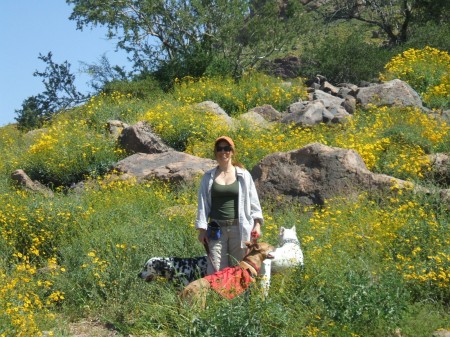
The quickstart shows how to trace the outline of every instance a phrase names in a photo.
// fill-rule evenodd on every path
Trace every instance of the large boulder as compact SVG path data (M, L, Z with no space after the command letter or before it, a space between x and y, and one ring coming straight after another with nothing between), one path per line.
M126 127L122 131L118 139L119 143L127 152L132 153L158 153L167 152L173 149L167 145L153 132L151 128L147 123L140 121L134 125Z
M14 171L11 175L11 179L16 182L17 185L25 190L36 192L49 197L53 197L54 194L51 189L50 189L38 181L37 180L33 181L25 172L24 170L20 169Z
M398 79L396 79L380 84L360 88L356 96L357 101L364 107L368 107L369 104L377 106L393 106L404 107L409 106L422 108L422 102L419 95L405 82Z
M327 110L322 102L318 101L315 101L310 103L305 106L300 102L295 103L296 107L291 110L295 111L284 116L281 120L282 123L289 124L294 123L292 124L303 126L309 126L317 124L323 122L325 117L327 119L332 118L331 113ZM299 105L304 106L302 109L298 109L297 106L301 106Z
M294 199L306 205L323 204L326 199L342 195L349 197L358 195L361 190L372 190L389 189L394 184L400 188L411 186L408 182L385 175L370 172L359 154L352 150L331 147L318 143L314 143L297 150L274 153L263 158L252 170L252 175L261 198L269 198L276 199L278 195L288 199Z
M270 105L264 105L262 106L258 106L253 108L248 111L251 112L255 112L262 116L266 120L270 122L278 121L282 118L282 114Z
M271 124L264 117L258 113L254 111L250 111L248 112L240 115L238 119L243 122L247 123L253 127L264 129L268 129L269 128Z
M136 153L120 161L115 165L114 170L122 173L121 177L125 179L130 178L135 178L139 181L151 179L156 179L164 181L177 182L187 182L191 180L217 165L216 161L209 159L205 159L172 150L167 152L150 154Z
M212 101L205 101L195 105L194 109L197 111L206 113L208 112L216 115L221 117L226 121L228 125L232 126L233 125L233 121L231 117L216 103Z

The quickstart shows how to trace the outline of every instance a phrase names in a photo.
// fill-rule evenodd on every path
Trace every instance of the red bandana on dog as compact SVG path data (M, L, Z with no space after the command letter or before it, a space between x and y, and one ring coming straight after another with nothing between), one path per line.
M226 298L231 299L243 293L254 280L251 275L250 271L241 267L237 266L238 267L227 267L222 270L215 273L211 275L205 277L209 282L212 288L221 295Z

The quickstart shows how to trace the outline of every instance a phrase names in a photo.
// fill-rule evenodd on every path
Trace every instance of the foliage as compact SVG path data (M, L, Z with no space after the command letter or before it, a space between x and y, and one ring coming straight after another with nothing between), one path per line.
M23 168L32 179L39 179L42 183L49 184L55 187L64 186L68 186L81 180L86 177L102 175L111 169L111 165L119 159L122 151L114 149L115 140L105 135L99 134L89 128L87 124L81 120L76 123L67 119L60 119L47 129L36 135L34 142L18 159L18 165Z
M427 46L441 50L449 52L449 48L448 36L450 36L450 23L444 22L439 24L432 22L427 22L427 23L419 25L412 27L410 39L404 45L404 49L423 49Z
M16 120L20 129L27 130L41 127L45 121L50 119L57 113L66 109L77 105L85 101L87 97L76 90L74 83L75 77L70 71L70 64L66 61L61 64L55 63L52 59L52 53L50 52L46 55L40 54L38 58L47 64L46 69L42 72L36 71L33 76L41 77L46 90L36 96L31 96L24 101L20 110L16 110L17 115Z
M112 66L109 61L105 54L103 54L100 59L98 63L90 64L83 62L82 63L81 71L86 73L91 76L90 86L97 92L100 92L108 83L115 82L128 81L130 74L127 74L123 67L117 66Z
M402 44L408 40L409 26L416 22L425 22L432 21L439 23L446 20L445 12L448 12L448 7L445 1L441 0L437 1L397 0L392 1L374 0L361 2L357 0L349 0L341 1L335 0L331 2L332 6L323 6L327 9L324 12L328 20L354 20L363 22L382 30L387 36L391 45Z
M129 124L136 122L141 115L153 104L147 100L136 99L131 93L123 93L119 91L113 91L112 93L108 93L103 92L90 98L91 99L82 106L73 110L74 118L83 120L91 127L102 133L105 131L107 121L112 120L119 120ZM126 83L120 82L117 87L122 91L124 86L129 87ZM134 85L131 85L131 89L134 90ZM113 82L111 86L115 86Z
M392 52L379 46L373 42L368 42L364 35L359 31L355 31L351 33L343 32L337 29L330 30L326 30L326 34L322 39L318 39L305 47L302 56L304 63L302 67L302 75L308 78L312 78L319 74L325 76L330 83L358 83L361 81L373 81L391 56Z
M450 56L448 52L429 47L420 50L414 49L409 49L401 54L394 57L385 65L385 72L379 77L383 80L388 80L398 78L406 82L422 96L423 100L430 108L443 109L448 109L450 106Z
M424 154L434 152L436 148L447 141L450 130L448 125L432 118L419 110L410 108L399 109L383 107L379 108L373 107L367 111L359 114L349 121L342 133L337 134L332 142L339 147L353 148L361 155L369 169L377 172L390 174L394 176L409 180L422 179L424 175L430 168L430 164Z
M281 111L285 110L289 104L298 100L306 97L307 94L300 79L294 79L290 85L279 79L262 74L253 72L247 72L239 81L235 81L230 77L204 77L197 79L189 77L178 80L173 90L173 95L176 100L184 104L200 103L207 100L216 103L230 115L238 115L248 111L254 107L269 104Z
M163 280L145 283L136 276L144 262L152 256L200 256L204 248L197 242L194 224L199 180L181 185L153 181L139 182L104 173L102 169L123 156L105 130L107 120L113 118L130 121L147 120L166 142L197 156L210 157L214 138L226 132L236 141L238 159L249 169L269 153L296 149L313 142L355 150L361 155L370 170L391 175L432 187L435 182L426 175L429 165L424 156L449 148L450 130L448 125L413 108L373 107L356 111L347 123L339 125L321 125L305 128L275 123L266 128L258 128L238 117L253 104L271 104L281 109L303 94L298 84L285 88L279 80L256 76L237 82L211 78L179 82L173 92L150 102L116 92L95 96L88 103L53 118L44 129L23 135L12 125L0 129L0 149L3 155L0 174L0 336L63 336L68 334L68 324L93 318L114 327L120 334L138 336L219 336L223 335L280 336L430 336L435 330L449 328L450 250L449 211L436 194L422 195L395 185L381 194L363 193L353 199L344 196L327 201L321 206L303 206L293 201L275 204L269 199L261 200L265 219L263 240L276 245L279 227L296 227L305 257L305 267L273 275L269 297L263 300L256 286L250 294L230 301L218 301L213 296L204 312L180 303L177 288ZM53 198L21 190L9 183L11 170L19 167L33 173L33 179L71 182L87 173L82 192L56 189ZM212 98L226 102L227 94L246 104L236 106L232 128L219 117L195 110L191 104Z
M122 93L122 94L141 99L155 99L160 97L163 93L163 92L158 81L151 76L148 76L141 79L125 80L117 80L111 81L105 84L102 91L106 94Z
M66 0L68 4L74 5L70 19L75 20L79 29L89 26L103 25L108 27L108 38L119 38L118 47L131 53L135 68L145 72L158 70L158 77L168 84L174 77L187 75L196 76L202 75L212 60L220 59L233 64L232 73L235 77L240 76L241 72L286 46L301 28L301 12L294 1L288 1L280 5L276 2L265 1L259 2L238 0L197 1L187 1L183 2L166 0L157 2L128 0L120 2L108 1Z

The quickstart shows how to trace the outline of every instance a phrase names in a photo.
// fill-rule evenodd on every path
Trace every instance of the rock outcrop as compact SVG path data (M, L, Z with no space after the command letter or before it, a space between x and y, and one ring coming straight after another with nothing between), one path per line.
M215 161L210 159L205 159L193 156L185 153L174 151L166 151L168 152L150 154L138 153L132 155L120 161L115 165L114 170L122 173L121 178L125 179L135 177L138 181L156 179L164 181L177 182L186 182L191 180L217 165Z
M52 197L54 195L51 189L47 187L38 181L34 181L26 174L24 170L20 169L18 169L11 174L11 179L17 183L17 185L26 190L30 191L37 192L46 196Z
M160 153L172 150L172 148L168 146L163 142L159 136L152 132L151 127L147 123L143 122L139 122L134 125L124 128L118 139L119 143L127 152L132 153Z
M382 174L375 174L368 170L360 155L354 151L323 145L319 143L312 143L300 149L287 152L280 152L269 155L262 159L252 170L252 175L261 198L269 198L276 199L278 195L288 199L294 199L306 205L321 204L327 199L339 196L353 197L363 190L369 190L373 191L390 188L395 185L399 188L405 188L412 185L406 181ZM420 190L427 192L424 188Z

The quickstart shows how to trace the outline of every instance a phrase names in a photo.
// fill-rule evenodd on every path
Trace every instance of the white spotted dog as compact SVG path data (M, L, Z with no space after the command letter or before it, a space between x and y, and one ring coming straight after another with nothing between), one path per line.
M202 256L198 257L187 258L171 257L155 257L151 258L145 263L142 271L137 276L148 282L152 282L155 278L160 277L164 278L171 282L177 283L185 286L195 280L205 276L207 267L207 256Z
M297 237L295 225L290 229L281 226L279 233L279 243L277 248L271 254L274 258L264 260L260 272L261 284L265 295L267 297L270 286L271 273L280 273L288 269L303 266L303 262L304 258L300 243Z

